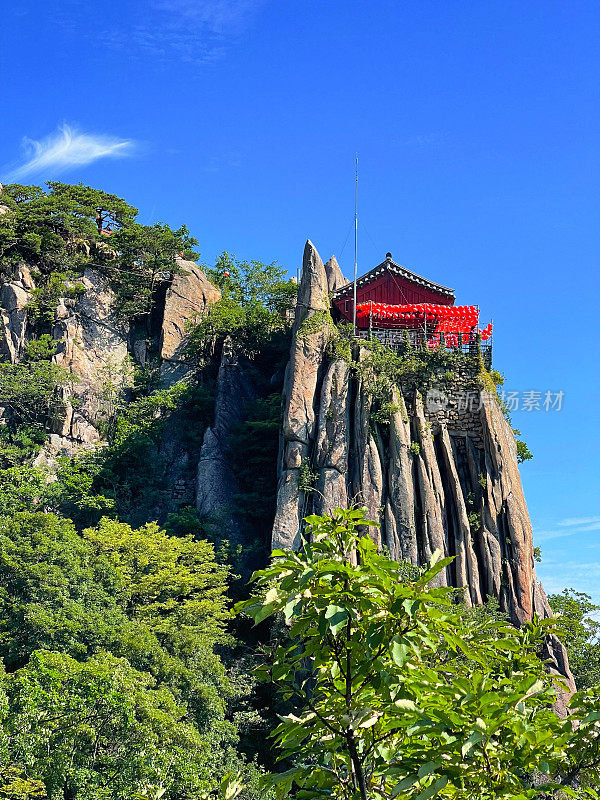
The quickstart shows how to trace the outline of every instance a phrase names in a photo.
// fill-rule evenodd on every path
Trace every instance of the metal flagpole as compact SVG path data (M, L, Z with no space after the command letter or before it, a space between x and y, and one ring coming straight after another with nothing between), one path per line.
M356 155L355 162L355 220L354 243L354 274L353 297L353 319L354 335L357 334L356 326L357 322L357 311L356 307L357 303L357 242L358 220L358 155Z

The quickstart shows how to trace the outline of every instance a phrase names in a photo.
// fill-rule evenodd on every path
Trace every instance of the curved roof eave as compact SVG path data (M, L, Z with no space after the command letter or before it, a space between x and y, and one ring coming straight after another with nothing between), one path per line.
M417 284L449 296L454 296L454 290L431 281L390 260L386 260L366 273L357 280L357 288L370 282L386 271L392 272ZM343 297L353 285L352 280L332 293L334 298Z

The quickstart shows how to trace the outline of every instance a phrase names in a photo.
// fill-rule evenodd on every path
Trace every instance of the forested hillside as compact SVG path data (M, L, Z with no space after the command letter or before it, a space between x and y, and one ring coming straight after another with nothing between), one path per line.
M501 581L520 566L518 547L479 583L457 584L456 553L444 559L434 545L413 561L376 531L391 531L390 515L377 520L383 495L352 510L352 496L332 512L315 463L302 452L295 467L290 452L304 444L289 423L290 352L306 354L318 338L323 363L344 362L374 399L357 424L374 451L406 422L394 388L401 375L414 383L463 367L452 354L437 363L426 353L412 352L402 359L372 346L362 364L353 357L353 343L343 331L324 337L330 326L325 300L320 314L294 319L294 308L305 299L280 265L241 260L224 252L212 266L198 264L197 243L185 226L140 225L137 210L120 198L88 187L51 182L47 187L9 185L0 194L0 726L0 798L63 800L205 800L209 798L397 798L596 797L600 779L600 647L593 603L572 591L549 599L558 621L525 615L521 588L533 591L530 574L514 588ZM564 689L543 662L556 632L567 647L578 688L569 708L579 722L560 719L551 708ZM274 521L296 515L310 514L298 552L281 551L269 562ZM467 527L477 531L499 490L482 480L469 501ZM321 413L330 443L336 441L336 408L323 408L310 396L302 413ZM282 473L297 470L293 513L282 514ZM407 440L395 444L418 465L428 456Z
M236 262L225 253L207 274L218 306L191 333L174 379L163 367L159 306L176 274L186 280L195 242L184 226L175 231L164 225L145 226L136 222L137 211L119 198L85 187L51 183L47 192L35 187L9 186L1 193L0 240L4 358L0 365L0 403L4 411L0 429L1 591L0 652L5 666L0 797L159 797L198 797L217 788L224 774L242 772L245 797L257 797L253 748L244 740L265 728L252 706L252 634L239 637L231 616L231 600L245 591L243 585L254 565L264 563L273 513L281 380L287 346L286 315L296 290L278 266ZM226 336L245 363L252 385L243 420L234 420L224 442L238 477L234 503L246 533L232 542L230 522L204 515L174 492L183 452L197 461L206 430L213 421L219 361Z

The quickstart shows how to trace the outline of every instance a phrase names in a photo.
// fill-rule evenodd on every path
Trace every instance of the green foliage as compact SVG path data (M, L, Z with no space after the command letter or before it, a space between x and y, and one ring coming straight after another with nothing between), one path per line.
M12 364L7 362L0 362L0 405L10 409L10 423L15 426L27 425L45 427L50 418L60 413L64 406L57 394L59 388L68 384L70 378L67 372L57 365L42 361L31 361L33 362Z
M69 374L60 367L45 360L31 360L19 363L0 362L0 406L5 408L4 424L0 427L0 467L6 468L17 465L30 458L37 452L45 440L47 431L53 421L59 419L64 412L65 405L60 392L61 388L67 386L70 380ZM45 340L41 348L46 349Z
M412 454L415 455L419 455L421 450L420 444L417 442L412 442L409 449Z
M46 484L44 473L39 469L21 464L4 469L0 469L0 516L10 515L23 511L33 510L41 504Z
M481 526L481 513L476 511L468 512L468 520L470 528L473 532L477 532Z
M129 615L147 625L156 635L169 652L186 657L205 642L213 643L223 640L224 623L228 616L225 596L229 567L215 563L213 545L206 541L195 541L190 537L169 536L154 523L147 524L136 531L123 522L102 518L97 528L84 529L83 536L97 555L107 560L123 579L124 603Z
M49 797L61 797L118 798L162 786L168 799L193 798L216 789L224 772L241 769L248 787L242 800L255 799L256 769L241 762L235 751L235 728L224 719L225 700L230 693L221 662L214 649L226 642L228 568L217 563L211 543L167 535L153 523L138 530L107 518L96 528L78 535L69 521L51 514L20 512L0 518L0 654L11 674L0 686L0 765L11 768L1 779L44 781ZM9 698L3 701L2 684Z
M389 424L392 416L402 409L397 403L392 402L388 402L380 405L379 409L375 412L372 412L370 417L373 422L381 424Z
M344 326L333 328L330 343L330 350L333 357L344 359L349 363L354 374L360 381L365 390L372 397L375 413L382 407L389 407L393 402L393 392L400 382L406 366L402 357L375 339L369 341L365 340L360 342L362 353L360 359L355 351L355 344L351 330Z
M27 343L24 353L25 360L29 362L44 361L50 361L56 352L58 342L52 338L49 334L42 334L39 338L33 339Z
M298 477L298 489L306 493L312 493L314 490L316 481L318 477L317 473L312 471L310 461L306 458L301 461Z
M468 607L461 600L461 616L468 618L468 623L484 626L488 624L495 625L509 622L509 615L505 612L501 610L498 599L489 595L482 604Z
M533 454L529 449L524 441L518 439L516 440L517 452L517 461L520 463L533 458Z
M317 310L306 315L299 326L297 335L300 340L305 340L310 336L316 333L323 333L328 342L334 335L333 321L329 309L326 310Z
M127 413L125 402L127 391L134 387L134 377L135 369L133 360L128 356L119 361L109 354L97 372L99 388L95 396L98 402L97 427L109 441L113 441L119 413Z
M104 562L93 561L91 548L76 534L71 523L52 514L21 512L0 518L0 655L10 669L21 667L36 648L58 649L80 657L97 649L115 620L121 619L116 599L121 591L121 583L117 574Z
M203 539L207 538L207 526L194 506L185 505L178 508L178 510L167 515L165 525L165 529L171 536L191 536L195 539Z
M275 506L277 479L277 458L281 417L281 397L277 392L249 403L245 411L244 420L235 427L228 443L228 456L239 487L239 492L235 499L237 509L254 527L258 538L271 528L275 511Z
M434 349L413 349L407 340L402 352L396 352L375 338L368 340L361 339L359 348L353 335L352 326L338 325L329 327L328 334L329 340L328 347L331 358L344 360L350 365L353 375L358 378L372 401L371 419L376 422L387 423L391 414L398 410L394 398L396 388L411 393L416 390L424 392L433 386L453 385L458 374L462 376L461 389L478 388L479 364L471 355L458 350Z
M65 515L74 521L77 527L94 524L104 515L116 514L117 503L115 485L110 486L105 478L105 461L107 457L106 449L85 452L75 458L59 457L56 480L48 486L43 498L48 507ZM100 486L107 490L109 496L103 495Z
M3 800L31 800L35 798L45 799L46 793L45 787L42 781L29 778L23 768L6 763L0 765L0 798Z
M87 224L86 231L91 231L89 223L93 222L94 228L98 229L99 221L104 228L108 225L125 226L131 223L137 215L137 210L115 195L80 184L75 185L67 184L56 181L50 181L46 183L50 189L49 197L60 209L62 214L69 214ZM97 215L101 217L100 222Z
M10 185L4 187L0 202L8 206L9 212L0 216L0 268L8 276L21 260L34 267L37 285L28 306L30 322L40 331L48 330L55 320L55 310L59 298L77 298L85 288L76 280L87 266L92 266L108 277L116 295L115 312L124 320L143 320L150 332L154 293L159 284L166 284L180 269L175 258L180 254L189 259L196 259L199 255L192 250L197 243L184 225L175 230L162 223L146 226L136 222L137 210L118 197L87 186L48 182L49 191L33 186Z
M116 650L121 655L126 642L128 657L137 663L138 657L146 670L160 673L165 663L159 652L161 648L185 660L194 657L194 653L224 640L223 626L227 616L225 596L228 568L215 562L212 545L187 538L169 537L154 524L135 530L123 523L105 519L97 529L86 530L83 538L76 533L70 521L51 514L21 512L10 517L0 517L0 574L3 580L0 595L0 653L9 667L20 666L36 648L56 649L81 658L103 648ZM145 641L148 652L138 651L134 639L137 635Z
M579 689L585 690L600 683L600 607L592 602L589 595L566 588L562 593L548 595L549 604L557 616L556 625L558 635L567 649L570 665Z
M256 261L240 261L230 254L223 252L214 267L205 269L208 279L221 290L223 298L230 298L242 307L261 306L271 313L284 316L292 306L297 290L296 284L286 277L286 271L275 262L268 264Z
M158 687L150 675L134 670L127 661L105 653L99 653L83 663L56 652L36 651L26 666L5 678L4 683L8 701L7 718L12 735L9 748L35 777L43 781L48 799L74 797L95 800L101 799L128 800L134 790L142 790L150 783L165 789L166 797L191 796L214 783L209 771L209 744L186 718L186 710L165 686Z
M0 427L0 463L3 468L17 467L23 463L27 464L35 456L46 441L46 430L40 427L32 425L19 425L10 420L5 425Z
M222 298L211 306L207 314L203 316L191 331L188 353L193 357L201 360L211 353L215 343L229 336L237 351L253 358L274 337L280 335L289 328L289 315L296 292L296 285L285 277L285 270L274 263L270 264L254 261L248 262L240 261L224 252L219 258L214 268L206 268L207 277L222 291Z
M80 283L76 282L77 275L71 271L65 272L52 272L44 283L31 291L31 299L27 305L28 319L36 330L48 330L54 323L57 304L60 298L76 299L84 293L85 287Z
M357 533L367 523L362 510L338 511L331 517L308 517L310 541L299 554L275 550L273 564L255 575L257 594L238 606L258 623L282 612L289 625L290 643L276 645L263 671L295 709L284 718L274 734L284 757L293 759L293 767L270 778L282 797L296 783L298 798L331 797L347 800L447 797L465 800L546 796L556 781L568 782L593 764L593 747L597 762L600 712L596 697L575 699L586 731L573 733L571 722L561 722L549 708L553 698L551 682L536 654L543 630L537 623L518 630L488 614L484 619L463 614L453 603L453 590L428 585L452 559L434 561L414 582L405 582L400 565L378 554L372 538ZM546 776L547 787L534 786L530 776L535 769ZM581 736L586 755L582 760L576 754L576 740Z

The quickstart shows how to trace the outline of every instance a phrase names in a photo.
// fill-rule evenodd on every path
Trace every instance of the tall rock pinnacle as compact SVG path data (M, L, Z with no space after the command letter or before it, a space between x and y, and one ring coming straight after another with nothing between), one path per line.
M327 336L319 316L328 313L329 304L327 275L322 260L313 244L307 240L304 251L302 275L298 292L289 365L286 374L283 393L284 409L282 431L283 442L278 484L277 505L273 533L273 543L275 547L296 548L300 546L300 525L307 497L300 487L300 472L313 469L309 457L312 453L316 427L315 411ZM317 322L313 325L310 321L316 315Z
M348 282L342 273L336 258L333 254L325 265L325 269L327 277L329 292L332 292L347 284Z

